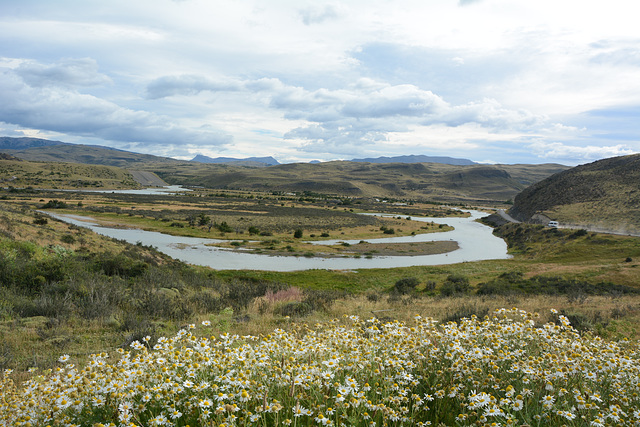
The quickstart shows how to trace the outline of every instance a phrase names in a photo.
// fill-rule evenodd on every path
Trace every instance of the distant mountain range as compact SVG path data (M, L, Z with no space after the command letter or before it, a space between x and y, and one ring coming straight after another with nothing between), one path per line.
M260 165L267 166L271 166L280 164L277 160L272 157L252 157L240 159L236 158L224 157L220 157L212 158L204 155L198 154L191 160L192 162L207 163L217 164L232 163L236 165L243 165L250 166L255 164Z
M76 144L38 138L22 137L0 137L0 149L24 160L37 161L62 161L82 163L90 163L123 166L128 162L178 162L178 160L150 155L131 152L104 146ZM353 159L347 161L374 163L435 163L460 166L476 165L477 163L467 159L439 156L415 155ZM190 162L217 164L230 164L236 166L260 167L281 165L274 157L254 157L242 158L220 157L213 158L198 153ZM311 164L322 163L317 161L310 161Z
M382 163L436 163L461 166L472 165L477 164L477 163L467 159L455 158L443 156L410 155L405 156L385 157L372 158L354 159L350 161L355 162Z
M460 166L476 165L477 163L467 159L455 158L443 156L409 155L405 156L384 157L372 158L352 159L351 162L382 163L436 163ZM272 166L281 164L277 160L272 157L254 157L238 159L239 158L219 157L213 158L199 154L190 161L204 163L214 163L219 164L228 163L249 165L260 164L258 165ZM314 164L320 163L319 161L308 162Z
M18 150L39 147L53 146L58 145L73 145L59 141L55 141L37 138L25 137L0 137L0 150L7 150L5 149Z

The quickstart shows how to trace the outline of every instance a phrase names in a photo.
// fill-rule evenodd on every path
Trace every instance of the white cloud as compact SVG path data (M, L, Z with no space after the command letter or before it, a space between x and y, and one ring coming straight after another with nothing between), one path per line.
M98 72L98 66L95 60L91 58L82 58L80 59L65 59L57 63L51 64L43 64L33 61L29 61L21 62L15 71L27 84L33 87L56 86L67 86L71 87L76 86L95 86L108 84L112 82L109 77Z
M300 10L300 15L304 24L307 25L315 24L338 18L339 14L338 15L337 7L333 5L325 5L321 7L314 5L315 6L310 6L304 9Z
M29 128L80 136L97 137L112 141L129 142L163 145L181 143L189 141L207 145L217 145L231 143L231 136L211 130L204 131L184 128L169 118L150 112L125 108L114 103L89 94L81 93L70 87L74 83L79 86L90 85L96 80L94 73L88 73L76 72L66 72L69 68L30 63L27 71L22 67L4 71L0 80L0 98L12 101L0 103L0 121Z
M558 142L535 142L530 145L532 149L540 158L549 159L562 159L578 163L584 163L604 158L611 157L628 155L637 152L625 145L620 144L613 146L595 146L591 145L583 146L576 146L568 145Z
M208 150L231 150L234 156L281 153L289 158L304 158L311 150L324 160L358 151L358 156L408 154L415 150L463 150L466 157L510 161L542 160L582 161L583 157L640 151L634 113L640 105L638 27L627 0L609 0L606 8L596 2L558 1L467 0L426 2L422 0L286 1L204 1L111 0L97 9L91 2L34 0L26 2L5 2L0 20L0 44L6 57L0 60L0 120L28 131L110 144L125 144L154 151L184 155L201 145Z
M147 99L155 99L167 97L175 95L194 95L204 91L233 91L240 90L241 86L238 82L230 81L218 81L201 76L195 75L182 75L178 76L167 76L156 79L147 85L146 92Z

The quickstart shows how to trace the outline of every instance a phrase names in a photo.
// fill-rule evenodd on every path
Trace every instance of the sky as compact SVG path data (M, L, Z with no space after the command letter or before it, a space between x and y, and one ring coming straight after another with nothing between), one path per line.
M640 152L640 30L633 1L519 0L355 0L349 1L295 0L0 0L0 136L32 137L103 146L187 160L198 154L239 158L272 156L282 163L407 155L451 156L486 163L557 163L575 165Z

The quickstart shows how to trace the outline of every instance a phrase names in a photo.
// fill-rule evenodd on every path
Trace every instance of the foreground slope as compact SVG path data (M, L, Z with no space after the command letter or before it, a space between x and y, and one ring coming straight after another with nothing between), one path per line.
M527 188L515 198L514 205L509 213L516 218L523 221L549 218L564 224L619 232L640 233L640 154L626 156L610 158L579 166L551 176Z

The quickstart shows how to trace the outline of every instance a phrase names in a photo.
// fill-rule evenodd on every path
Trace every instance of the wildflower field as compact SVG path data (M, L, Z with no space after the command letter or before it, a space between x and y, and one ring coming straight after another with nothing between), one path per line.
M86 366L75 366L67 355L60 356L60 368L34 375L22 384L13 383L11 371L4 371L0 385L0 424L10 426L70 425L219 426L332 425L361 426L486 425L491 426L520 425L566 425L571 426L638 425L640 421L638 342L616 342L577 332L561 314L553 323L539 324L537 314L515 309L499 309L483 319L474 317L444 324L417 315L409 325L398 321L384 323L375 318L363 320L355 316L314 325L295 323L264 336L212 335L212 326L206 321L201 325L189 325L170 338L161 338L154 344L148 339L133 342L127 350L120 348L113 354L94 354Z

